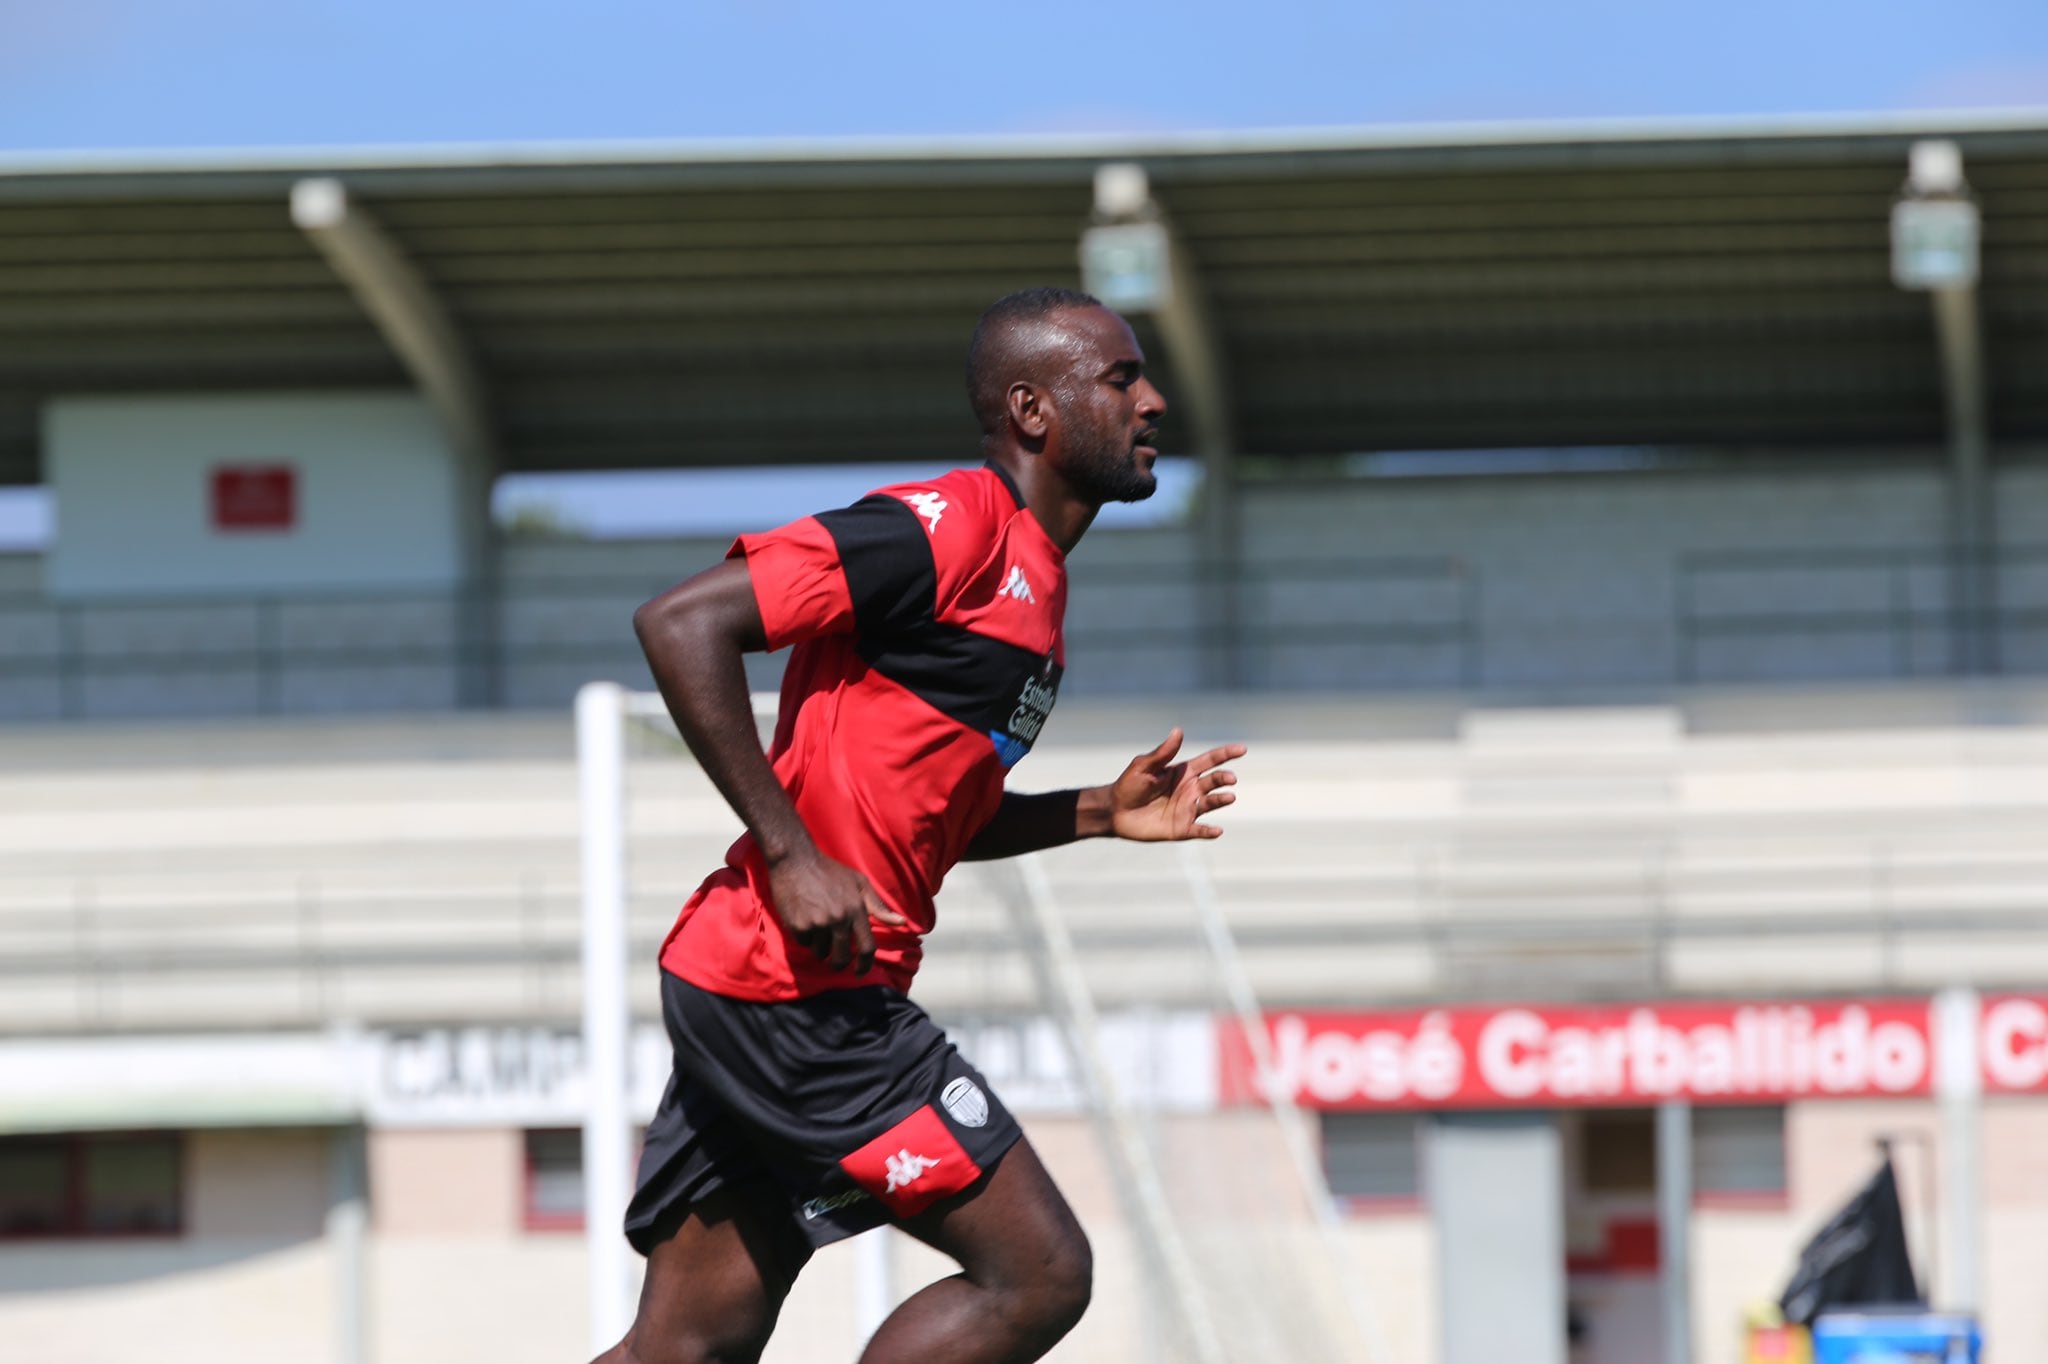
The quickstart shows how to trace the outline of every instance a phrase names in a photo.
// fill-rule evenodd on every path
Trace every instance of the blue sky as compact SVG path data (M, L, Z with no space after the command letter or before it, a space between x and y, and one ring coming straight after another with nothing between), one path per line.
M1125 0L1121 3L939 4L797 0L710 3L586 0L573 4L419 0L0 0L0 152L714 138L1173 132L1348 124L1773 115L2048 105L2048 0L1409 0L1408 4ZM51 512L39 494L0 493L0 547L43 542ZM501 489L501 500L554 499L574 521L608 525L603 487ZM616 505L642 513L662 500L639 485ZM870 487L892 471L839 470L830 478ZM680 489L665 499L680 507L712 504Z
M2048 104L2048 2L2020 0L1414 0L1404 4L1126 0L1122 3L922 4L812 0L658 4L637 0L544 4L467 0L0 0L0 150L36 149L1176 130L1423 121L1737 115Z

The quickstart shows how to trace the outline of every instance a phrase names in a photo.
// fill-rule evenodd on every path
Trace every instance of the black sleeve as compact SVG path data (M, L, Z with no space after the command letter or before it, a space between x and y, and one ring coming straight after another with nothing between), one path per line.
M919 515L905 503L887 494L874 494L846 508L820 513L815 518L827 531L836 545L850 596L857 630L865 637L896 636L932 622L936 609L937 574L930 538Z

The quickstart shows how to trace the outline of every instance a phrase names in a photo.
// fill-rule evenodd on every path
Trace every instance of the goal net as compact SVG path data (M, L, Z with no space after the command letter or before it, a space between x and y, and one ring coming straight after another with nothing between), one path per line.
M1096 1251L1096 1292L1088 1314L1054 1359L1201 1364L1271 1360L1391 1363L1371 1308L1370 1288L1326 1188L1313 1121L1254 1084L1252 1101L1220 1091L1224 1052L1261 1062L1265 1038L1258 1005L1197 845L1147 848L1094 842L1012 861L963 865L947 879L916 995L1005 1098L1079 1214ZM610 1345L629 1323L637 1264L616 1232L630 1184L634 1096L659 1089L628 1069L627 1052L659 1019L651 962L680 902L718 861L740 827L679 740L658 697L593 683L577 702L585 849L585 1025L590 1081L584 1151L594 1349ZM900 1233L884 1231L820 1253L797 1285L767 1360L851 1357L892 1305L953 1267ZM756 697L766 734L776 698Z

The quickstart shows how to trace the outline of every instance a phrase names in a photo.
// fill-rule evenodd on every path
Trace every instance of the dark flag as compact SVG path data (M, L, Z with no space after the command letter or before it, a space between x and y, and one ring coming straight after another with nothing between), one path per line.
M1923 1305L1908 1252L1899 1192L1889 1155L1874 1176L1805 1246L1792 1279L1781 1296L1780 1305L1786 1322L1807 1327L1825 1310L1844 1306Z

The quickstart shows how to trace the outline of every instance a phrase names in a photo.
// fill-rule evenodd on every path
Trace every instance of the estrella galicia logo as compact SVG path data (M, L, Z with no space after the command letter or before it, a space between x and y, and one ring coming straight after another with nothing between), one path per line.
M1012 766L1029 752L1055 704L1062 670L1049 653L1036 674L1025 679L1018 693L1013 710L1003 728L989 732L999 760L1006 768Z

